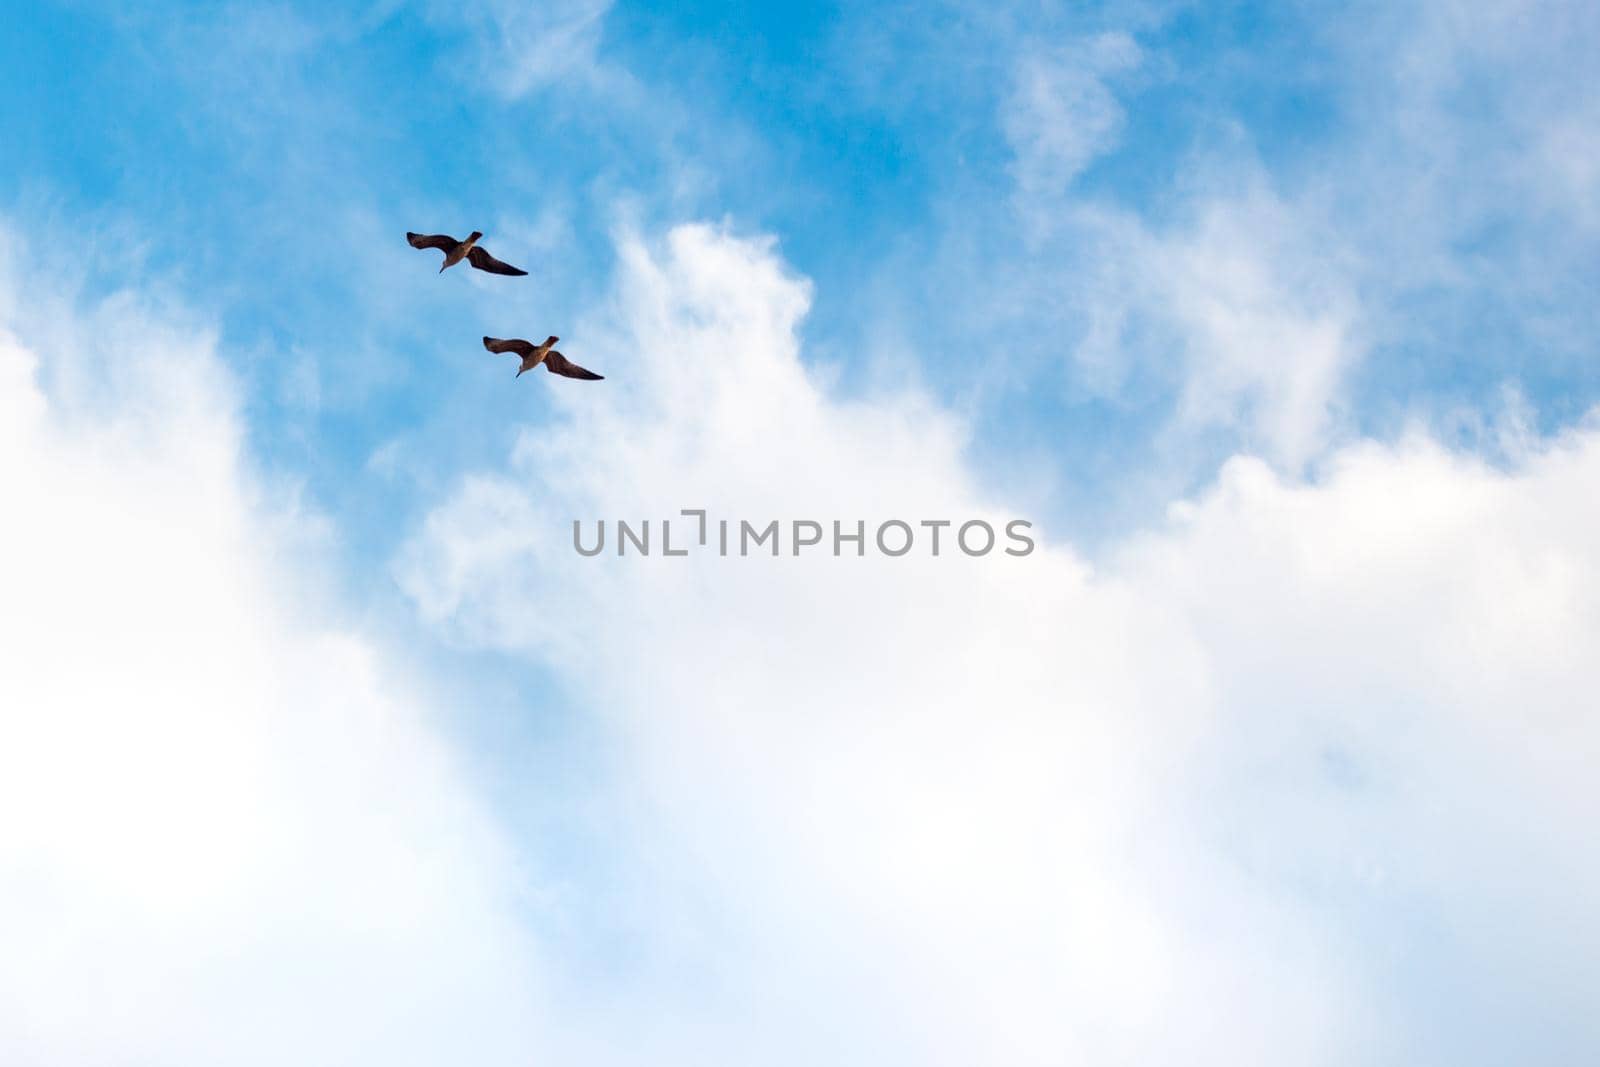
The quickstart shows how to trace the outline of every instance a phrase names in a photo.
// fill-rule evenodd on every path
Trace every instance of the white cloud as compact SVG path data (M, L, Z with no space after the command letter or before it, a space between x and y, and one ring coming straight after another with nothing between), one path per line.
M578 559L569 544L571 519L662 517L693 506L736 519L1007 516L964 466L960 424L916 395L837 401L800 357L796 331L810 294L765 244L690 225L654 244L625 238L616 299L582 328L581 361L610 375L604 386L537 380L569 417L525 432L506 470L471 476L434 511L396 566L424 617L457 637L532 656L606 720L623 752L631 821L615 851L637 889L628 930L641 962L597 997L618 1024L603 1043L616 1060L814 1062L1494 1062L1508 1034L1538 1032L1552 1062L1600 1045L1575 991L1593 983L1600 938L1588 910L1600 873L1584 841L1600 800L1591 778L1600 583L1592 549L1600 520L1587 489L1600 474L1600 432L1580 430L1497 471L1418 438L1342 449L1317 483L1283 478L1243 457L1161 528L1122 544L1097 568L1058 543L1026 559Z
M569 418L525 433L506 468L464 477L395 564L422 617L455 637L533 658L609 727L622 773L620 834L596 842L624 883L586 900L580 935L600 974L547 972L513 913L520 873L384 653L341 624L306 576L306 519L264 497L242 458L232 389L201 332L128 298L37 313L9 282L0 305L27 342L0 341L0 485L10 517L0 527L0 1059L53 1062L357 1060L503 1060L831 1062L1590 1062L1600 1044L1583 992L1597 985L1595 725L1599 432L1587 426L1491 467L1418 436L1329 450L1342 379L1366 344L1358 288L1315 198L1266 182L1202 198L1167 227L1080 215L1129 252L1108 265L1107 346L1134 312L1159 316L1183 363L1183 422L1232 426L1288 474L1242 456L1166 524L1091 561L1056 541L1028 560L578 560L567 543L571 518L666 516L687 505L747 517L1010 517L964 462L962 423L914 392L841 401L800 354L796 331L811 294L764 243L685 226L657 245L626 239L616 301L577 330L604 385L529 379ZM1014 99L1019 179L1049 190L1115 144L1121 116L1104 80L1135 60L1129 51L1096 75L1025 70ZM522 93L592 57L601 5L483 14L485 60L511 61L504 90ZM1580 117L1531 126L1553 202L1592 207Z
M1350 255L1337 232L1307 203L1288 203L1258 179L1243 190L1200 200L1187 220L1157 231L1132 216L1109 210L1083 210L1073 214L1080 235L1092 240L1100 257L1085 267L1094 277L1081 302L1089 327L1074 356L1093 377L1116 387L1123 362L1131 358L1172 361L1180 387L1171 432L1190 436L1214 427L1226 427L1238 442L1297 472L1336 441L1345 376L1366 352L1365 329Z
M535 1052L539 985L516 862L409 692L407 673L339 618L316 582L319 524L274 501L243 461L235 391L204 331L129 293L86 307L0 265L0 590L0 1061L31 1064L369 1062L525 1062Z
M1109 33L1083 39L1051 53L1030 52L1017 61L1012 90L1002 109L1002 126L1015 157L1014 172L1018 185L1025 194L1060 194L1094 159L1114 146L1126 116L1106 79L1136 67L1142 58L1139 47L1124 33Z
M514 0L491 0L470 5L430 3L426 10L434 21L463 24L476 39L476 50L469 60L473 68L469 81L506 97L519 97L537 89L570 80L584 81L596 69L601 30L612 0L543 0L531 3Z
M948 244L973 285L984 286L984 330L996 311L1021 306L1015 333L1052 352L1068 348L1073 389L1129 405L1172 404L1165 431L1177 453L1244 448L1296 473L1348 439L1344 419L1354 400L1386 414L1468 391L1491 394L1500 381L1549 377L1581 383L1598 318L1585 284L1595 258L1597 150L1592 132L1600 107L1587 46L1600 24L1593 6L1558 0L1495 0L1483 4L1359 5L1334 17L1289 15L1246 62L1226 48L1191 49L1148 25L1140 30L1138 82L1106 76L1074 52L1043 64L1033 39L1015 34L1005 42L1019 88L998 107L997 126L1014 147L1014 244L994 260L975 262L962 239ZM1070 181L1090 160L1119 149L1124 126L1142 133L1119 161L1122 172L1141 176L1129 192ZM1263 85L1280 106L1297 100L1295 116L1258 109ZM1181 91L1189 103L1174 113L1171 97ZM971 225L1001 225L988 214Z
M1287 469L1300 470L1336 439L1337 415L1346 375L1364 354L1353 257L1312 191L1283 196L1242 137L1232 137L1222 161L1191 160L1176 186L1169 216L1158 222L1073 189L1073 181L1094 159L1117 148L1127 113L1109 81L1144 64L1146 54L1126 33L1105 33L1048 54L1019 45L1012 93L1001 104L999 122L1014 153L1013 174L1020 236L1035 256L1023 264L998 267L1001 289L1068 307L1079 329L1077 343L1070 346L1076 377L1094 394L1114 397L1141 366L1169 379L1176 395L1168 436L1193 441L1221 427L1228 440L1262 453Z
M573 951L552 965L517 918L522 874L385 656L318 602L303 521L265 496L242 459L232 389L201 330L123 295L87 309L0 285L5 319L30 339L0 344L0 481L12 518L0 532L7 611L0 640L1 1053L23 1062L279 1062L310 1047L323 1059L523 1061L538 1053L590 1062L1060 1062L1491 1062L1514 1034L1540 1061L1585 1060L1600 1042L1577 991L1592 986L1600 939L1587 906L1600 878L1584 836L1600 805L1592 778L1600 576L1593 560L1600 431L1529 445L1500 471L1418 437L1345 449L1310 483L1240 458L1165 524L1091 563L1057 542L1028 558L578 560L569 547L570 518L664 516L694 505L745 518L1010 517L965 466L961 423L915 393L838 400L800 354L796 332L811 294L765 243L698 226L622 245L619 289L570 354L610 375L603 386L536 378L566 418L525 432L507 469L470 477L433 513L396 566L424 616L457 637L535 658L607 726L618 768L603 887L574 870ZM87 337L119 337L117 359L92 359Z

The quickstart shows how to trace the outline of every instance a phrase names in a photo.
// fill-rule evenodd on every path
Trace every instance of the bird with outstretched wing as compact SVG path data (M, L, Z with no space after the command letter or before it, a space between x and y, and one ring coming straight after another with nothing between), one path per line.
M485 349L496 354L512 353L521 356L521 364L517 372L517 376L542 364L551 373L566 377L583 380L603 380L603 377L573 363L561 353L553 350L553 346L560 339L553 335L539 346L523 339L501 339L485 336L482 340Z
M465 241L459 241L451 236L440 234L429 235L407 232L408 244L417 249L438 249L444 253L444 260L440 268L440 273L465 259L474 268L492 273L511 276L523 276L528 272L508 264L494 257L476 243L483 235L481 231L473 231Z

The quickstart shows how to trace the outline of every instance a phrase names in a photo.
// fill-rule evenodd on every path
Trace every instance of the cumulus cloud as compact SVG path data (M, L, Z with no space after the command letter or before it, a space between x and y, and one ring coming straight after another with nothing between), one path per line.
M454 638L536 661L604 725L614 756L603 872L574 870L568 952L554 964L534 939L520 866L386 657L310 589L306 521L262 489L242 452L234 390L201 328L125 294L86 307L0 286L9 334L0 349L0 479L13 517L0 534L7 602L0 681L1 1050L24 1062L278 1062L312 1047L322 1059L638 1062L1044 1063L1063 1059L1267 1063L1585 1061L1600 1041L1578 992L1594 984L1600 937L1587 908L1600 876L1584 836L1600 805L1592 779L1600 575L1593 566L1600 429L1523 442L1499 468L1415 436L1343 448L1310 481L1242 456L1165 522L1091 560L1048 534L1033 557L579 559L569 545L572 518L666 517L687 506L747 518L1011 518L965 463L963 422L914 391L839 398L831 384L846 368L808 364L797 337L812 294L767 241L689 225L659 238L624 237L616 292L578 331L607 388L544 381L559 421L525 431L506 467L466 476L417 531L394 568L424 618ZM88 337L121 337L118 360L89 361Z
M840 400L797 341L810 291L766 242L687 225L658 240L625 237L615 299L583 327L585 361L608 370L606 390L552 389L566 418L525 432L505 467L469 476L431 513L395 566L423 617L455 638L520 654L550 669L608 724L622 756L629 830L616 850L638 897L624 907L638 960L595 998L619 1026L600 1044L612 1057L777 1062L1496 1062L1511 1035L1537 1034L1555 1062L1600 1041L1572 992L1593 981L1600 935L1587 913L1600 871L1582 842L1600 796L1586 775L1600 739L1591 716L1600 589L1591 549L1600 519L1584 490L1600 472L1600 433L1588 428L1530 449L1502 471L1417 436L1344 448L1311 482L1242 456L1162 524L1090 560L1053 538L1030 558L578 558L569 542L572 519L670 517L686 506L753 520L1007 517L965 465L962 423L915 393Z
M343 621L318 584L320 524L262 486L243 453L237 393L203 327L128 292L88 304L13 275L0 266L0 590L0 1061L31 1064L368 1062L526 1062L536 1051L539 988L522 875L498 828L479 805L394 660Z

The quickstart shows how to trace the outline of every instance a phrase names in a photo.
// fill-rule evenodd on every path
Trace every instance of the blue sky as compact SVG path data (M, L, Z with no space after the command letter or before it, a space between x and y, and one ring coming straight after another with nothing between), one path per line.
M1202 1043L1219 1062L1590 1062L1600 1037L1573 992L1591 977L1600 103L1589 69L1600 13L1570 0L1486 0L1480 4L9 4L9 62L0 70L0 382L22 427L10 474L31 506L12 557L37 616L82 602L128 636L106 676L151 717L151 736L186 738L197 708L263 705L150 773L217 791L264 853L304 842L271 878L217 878L237 942L292 950L360 983L382 969L359 931L383 931L403 969L439 977L374 982L369 1013L329 1021L296 1000L287 1032L335 1050L399 1002L444 997L408 1055L470 1020L484 1059L524 1062L530 1048L592 1062L1165 1062ZM572 517L655 517L692 505L730 515L1025 515L1042 532L1035 569L586 569L564 549ZM485 355L479 336L560 336L604 384L522 376ZM446 272L405 231L485 234L527 279ZM111 541L93 587L72 586L74 532L89 513ZM222 986L279 1002L271 954L221 968ZM121 887L116 835L60 862ZM20 1039L48 1063L95 1059L37 1021ZM102 967L153 957L212 973L154 933ZM368 881L390 879L409 906L362 925ZM174 821L173 884L212 886ZM45 625L12 639L50 665L69 641ZM39 691L65 707L103 706L39 666ZM140 532L163 527L188 551L167 552Z
M22 11L4 105L10 157L3 193L22 212L95 231L115 219L114 251L85 263L95 285L118 286L135 270L171 272L219 321L234 364L262 381L251 397L253 433L332 510L368 485L359 465L396 431L427 427L429 445L460 461L504 446L493 419L465 433L463 411L527 400L452 359L482 328L482 290L431 284L388 238L394 229L486 227L514 219L544 228L536 281L502 297L555 331L604 290L614 227L708 217L779 238L786 260L816 284L805 336L818 357L849 365L841 387L857 389L890 354L944 401L972 412L984 465L1043 467L1053 488L1037 505L1068 531L1097 535L1146 517L1166 492L1201 484L1217 460L1251 437L1230 426L1211 436L1175 484L1145 487L1136 473L1171 461L1153 444L1182 390L1158 316L1136 308L1125 328L1141 335L1139 356L1108 386L1074 366L1088 317L1078 296L1097 270L1081 227L1045 235L1018 201L1004 119L1016 56L1099 33L1127 34L1144 57L1105 79L1122 114L1114 138L1074 174L1053 175L1039 197L1180 231L1212 190L1246 183L1306 214L1331 239L1360 247L1374 233L1393 243L1350 283L1374 305L1364 310L1367 351L1336 388L1346 430L1392 435L1409 419L1493 407L1507 385L1523 391L1546 430L1586 411L1598 382L1585 344L1595 325L1583 277L1596 268L1594 243L1532 198L1528 176L1506 172L1526 140L1518 94L1556 97L1575 44L1536 36L1508 58L1474 56L1434 77L1415 110L1442 133L1438 146L1407 141L1377 56L1429 31L1425 18L1332 13L1317 5L845 8L762 14L735 6L621 7L596 15L568 54L510 56L474 39L497 31L411 6L120 9L83 3ZM281 349L297 350L321 386L316 413L289 409ZM1421 197L1427 214L1396 228L1389 206ZM533 73L526 92L510 95L522 63ZM1448 253L1471 266L1462 271L1426 261ZM1325 254L1310 235L1295 254Z

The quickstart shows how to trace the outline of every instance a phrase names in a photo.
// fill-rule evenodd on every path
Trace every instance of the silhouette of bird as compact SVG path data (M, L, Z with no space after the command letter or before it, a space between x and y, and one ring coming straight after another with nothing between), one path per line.
M411 246L418 249L436 248L445 253L440 272L466 259L473 267L487 272L512 276L525 276L528 272L505 263L495 258L481 247L477 246L477 241L484 235L479 231L473 231L465 241L459 241L448 235L426 235L408 232L406 236Z
M586 380L603 380L603 376L594 373L571 362L559 352L551 349L559 339L553 335L537 346L524 339L499 339L486 336L482 339L484 347L493 354L512 353L521 356L521 364L517 372L517 377L542 363L549 372L571 378Z

